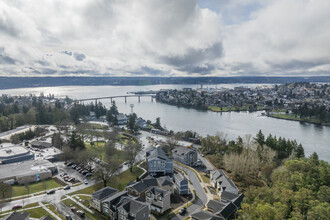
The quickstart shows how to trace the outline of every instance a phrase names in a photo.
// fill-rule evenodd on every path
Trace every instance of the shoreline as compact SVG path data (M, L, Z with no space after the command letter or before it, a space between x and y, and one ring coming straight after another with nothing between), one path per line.
M315 122L302 120L289 118L284 118L272 115L265 115L268 117L277 119L281 119L291 121L301 122L306 123L325 126L330 126L330 123L325 123L319 122L321 123Z

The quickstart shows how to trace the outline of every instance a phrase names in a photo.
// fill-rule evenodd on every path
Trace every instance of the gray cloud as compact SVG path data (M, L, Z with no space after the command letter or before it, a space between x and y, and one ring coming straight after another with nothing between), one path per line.
M77 52L74 52L73 55L74 58L79 61L83 61L86 57L85 54Z
M67 55L72 56L73 53L70 51L63 50L65 51L60 51L60 53L65 54Z
M1 48L0 46L0 64L5 64L14 65L18 62L17 61L6 54L4 48Z

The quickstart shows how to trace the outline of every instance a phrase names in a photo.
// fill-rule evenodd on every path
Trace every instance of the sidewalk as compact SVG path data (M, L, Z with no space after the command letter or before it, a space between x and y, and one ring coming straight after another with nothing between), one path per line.
M37 203L44 209L54 218L57 220L63 220L59 217L49 209L41 202Z
M93 211L87 207L83 204L78 201L74 198L69 195L65 195L84 209L92 214L94 214L94 211Z

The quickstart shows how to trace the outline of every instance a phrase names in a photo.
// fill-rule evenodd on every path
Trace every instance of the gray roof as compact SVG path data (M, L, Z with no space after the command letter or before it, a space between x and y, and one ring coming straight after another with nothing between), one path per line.
M147 177L142 180L143 183L149 187L154 186L158 186L158 182L157 182L156 178L153 177L148 175Z
M226 219L228 219L228 217L230 217L237 209L237 207L231 202L227 204L220 212L221 216L222 216Z
M207 204L207 208L213 210L214 213L217 213L221 211L226 205L225 203L218 201L214 200L210 200Z
M146 153L147 157L147 159L154 157L161 158L165 160L169 159L168 158L168 157L164 151L164 150L159 147L157 148L155 148L151 150Z
M179 155L183 155L191 152L196 152L196 151L191 149L187 147L181 146L180 146L175 149L171 151Z
M226 187L226 189L227 191L229 187L231 187L237 190L238 192L238 189L231 179L227 177L227 175L221 170L213 170L215 171L211 171L212 175L212 180L214 180L220 182L222 187Z
M25 212L19 213L15 211L14 212L7 216L2 219L5 220L24 220L28 218L30 214L24 211Z
M113 195L118 192L118 190L108 186L93 193L92 196L93 199L102 200L107 198Z
M30 143L30 144L36 146L41 147L48 148L52 146L52 143L40 141L33 141L31 142Z
M232 200L237 198L238 196L239 195L230 192L224 191L222 191L221 196L221 200L231 201Z
M118 192L112 195L104 200L102 201L105 202L109 202L119 198L123 196L128 196L128 193L125 191L120 191L122 192Z
M159 196L157 195L164 197L167 193L171 193L168 191L164 190L157 187L151 187L147 190L149 191L153 194L157 196Z
M168 176L161 176L163 177L158 177L157 179L159 186L172 186L174 184L170 177Z
M226 219L234 213L237 209L237 207L231 202L227 202L221 201L221 202L214 200L210 200L207 204L207 208L213 210L214 215L215 214L219 214L225 218Z
M183 180L187 180L185 176L183 174L179 173L175 174L174 175L174 179L175 179L181 182Z
M193 219L204 220L223 220L223 218L219 216L217 216L212 213L206 211L200 210L202 209L197 209L196 211L191 214L191 216Z
M137 212L143 208L148 207L148 204L145 203L140 201L135 200L132 198L127 197L123 197L120 202L122 204L118 207L121 207L125 209L127 213L134 214L134 216Z
M46 215L41 218L39 219L42 220L54 220L54 219L47 215Z
M132 188L138 192L139 193L144 192L148 187L147 185L142 182L139 181L139 182L134 183L126 187Z
M238 209L241 208L241 204L245 196L243 195L245 194L240 194L238 197L232 200L233 203Z

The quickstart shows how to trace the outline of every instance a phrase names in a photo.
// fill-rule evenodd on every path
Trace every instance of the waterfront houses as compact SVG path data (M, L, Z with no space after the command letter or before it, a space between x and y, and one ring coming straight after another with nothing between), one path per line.
M184 175L180 173L177 173L173 175L173 177L175 184L175 188L177 192L181 195L185 195L189 193L189 184L188 180Z
M146 159L148 170L148 174L152 176L163 175L172 174L173 172L173 159L168 157L164 150L159 147L158 147L146 152Z
M91 195L92 197L91 201L90 202L91 207L92 207L100 212L102 212L102 202L106 199L110 197L116 193L118 192L118 190L111 187L106 187L104 188L99 190L95 192Z
M231 179L227 177L227 175L221 170L214 170L210 172L210 181L219 193L221 195L222 192L225 191L230 192L234 194L238 194L238 189Z
M183 146L180 146L173 150L172 151L172 155L174 159L175 160L186 165L191 166L196 166L197 164L198 156L197 151L187 147Z
M150 204L151 204L151 209L159 213L162 213L169 209L171 204L171 191L166 190L158 188L159 187L149 187L146 193L146 202Z

